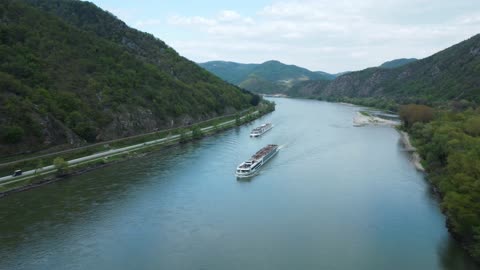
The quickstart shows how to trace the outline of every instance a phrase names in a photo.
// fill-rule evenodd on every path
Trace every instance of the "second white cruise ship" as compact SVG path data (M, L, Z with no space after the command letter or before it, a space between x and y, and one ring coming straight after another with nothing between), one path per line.
M273 127L274 126L270 123L266 123L262 125L253 129L250 134L250 137L258 137L262 135Z

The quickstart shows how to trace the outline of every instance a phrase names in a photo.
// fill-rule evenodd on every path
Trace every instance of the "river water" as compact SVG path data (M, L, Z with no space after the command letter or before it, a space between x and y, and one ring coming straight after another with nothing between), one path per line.
M448 233L438 203L422 174L416 171L399 143L399 135L394 129L385 127L352 127L352 118L359 107L307 100L275 99L277 110L251 124L184 145L167 149L142 158L118 164L36 189L0 199L0 269L294 269L477 269ZM233 174L237 165L269 142L281 145L282 150L263 167L261 173L249 181L237 181ZM254 126L269 121L276 126L261 138L250 139L248 133Z

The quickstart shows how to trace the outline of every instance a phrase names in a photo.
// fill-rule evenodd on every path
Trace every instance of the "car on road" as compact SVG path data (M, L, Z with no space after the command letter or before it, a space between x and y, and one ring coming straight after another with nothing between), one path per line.
M15 170L13 174L11 175L14 177L22 175L22 170Z

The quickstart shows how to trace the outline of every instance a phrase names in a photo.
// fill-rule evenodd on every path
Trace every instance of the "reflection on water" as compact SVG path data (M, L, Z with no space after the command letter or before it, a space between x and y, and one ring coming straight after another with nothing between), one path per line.
M354 128L351 121L358 107L305 100L276 99L277 111L251 124L191 143L166 149L139 159L115 165L26 192L0 199L0 269L478 269L448 233L436 199L423 175L415 170L399 144L397 132L391 128L379 127ZM237 180L234 174L236 166L268 143L280 144L283 148L252 178ZM264 122L271 122L276 126L260 138L249 138L250 129Z

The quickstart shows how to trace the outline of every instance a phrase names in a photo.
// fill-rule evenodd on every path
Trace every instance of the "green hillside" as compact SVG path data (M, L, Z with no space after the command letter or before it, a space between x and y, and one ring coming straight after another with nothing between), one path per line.
M259 101L252 94L225 82L181 56L163 42L150 35L130 28L112 15L87 2L64 0L32 1L5 0L0 3L0 57L2 61L0 65L0 154L5 155L37 151L53 147L64 148L157 130L163 128L180 125L247 108Z
M247 89L248 89L253 92L260 93L274 93L283 92L285 87L285 85L278 82L273 82L263 78L254 74L251 74L243 81L238 85L242 88Z
M419 59L413 58L400 58L402 59L397 59L389 61L386 62L379 66L381 68L396 68L416 61Z
M202 67L216 75L224 80L233 84L240 85L249 75L256 66L259 66L256 64L242 64L233 62L219 61L211 61L209 62L198 64Z
M393 69L381 68L371 68L360 71L347 73L326 84L322 81L309 83L306 89L298 88L289 94L293 96L303 96L302 93L307 93L312 97L333 100L338 100L356 98L373 98L390 100L400 103L422 103L429 104L442 103L453 100L465 100L480 103L480 34L426 58Z
M223 79L229 82L256 93L285 93L296 83L309 80L331 80L335 78L335 75L329 74L321 71L313 72L307 69L293 65L287 65L280 62L272 60L259 64L243 64L231 62L214 61L198 64Z

